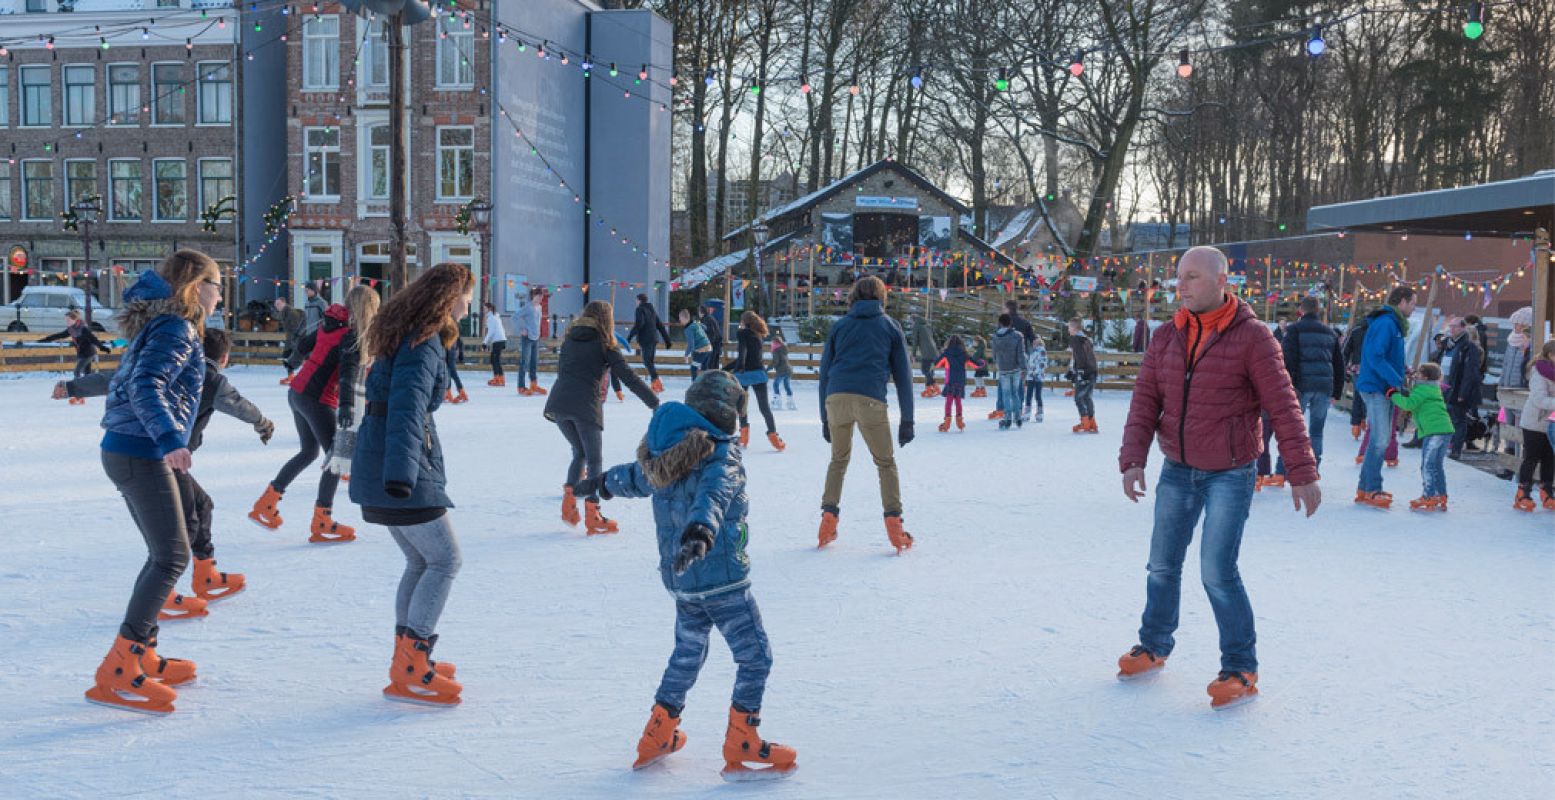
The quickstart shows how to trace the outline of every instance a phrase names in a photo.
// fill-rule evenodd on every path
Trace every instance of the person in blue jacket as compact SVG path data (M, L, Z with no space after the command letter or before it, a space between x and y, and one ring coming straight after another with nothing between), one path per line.
M1404 342L1408 329L1408 319L1416 305L1414 288L1399 286L1391 290L1383 307L1369 315L1355 387L1366 407L1366 417L1372 426L1391 424L1392 406L1387 394L1390 389L1403 390L1405 382ZM1382 467L1390 436L1372 430L1364 455L1355 502L1385 509L1390 506L1391 495L1383 490Z
M892 447L885 389L887 383L895 383L899 407L898 444L904 447L914 439L913 388L906 339L899 325L884 313L886 289L881 279L869 275L856 281L849 294L850 311L832 326L824 346L819 373L820 411L823 437L833 448L823 492L819 544L823 548L836 539L842 487L851 454L854 427L858 428L877 468L888 538L899 554L912 547L913 537L903 529L900 484Z
M353 440L337 441L336 447L351 446L350 499L360 505L364 521L385 526L407 559L395 602L395 650L384 695L389 699L448 707L459 703L462 690L452 664L432 661L430 655L438 639L435 631L462 560L447 512L454 504L447 495L444 459L433 415L443 402L451 379L447 355L458 336L458 322L469 312L475 280L467 266L443 262L429 269L385 303L367 333L364 359L374 362L367 379L365 414Z
M767 677L772 664L771 650L749 582L746 476L735 440L739 417L746 412L746 393L735 376L722 370L707 370L688 389L684 403L666 402L656 409L633 463L619 465L586 480L586 489L606 497L652 497L657 532L660 576L676 603L675 647L658 689L650 719L639 742L636 770L647 766L682 748L687 739L677 725L688 694L706 658L711 628L717 626L738 666L724 747L725 777L730 780L783 777L795 770L795 749L761 740L756 730ZM752 771L746 762L771 765Z
M203 326L222 298L221 269L207 254L182 249L165 260L155 272L144 273L124 291L118 323L129 343L109 387L102 427L101 458L105 471L123 497L148 549L148 558L141 570L114 645L97 670L94 686L85 693L88 701L150 713L171 713L177 694L172 687L195 678L195 663L185 660L157 656L158 614L187 566L191 549L176 471L191 470L189 438L200 401L206 368L201 340Z

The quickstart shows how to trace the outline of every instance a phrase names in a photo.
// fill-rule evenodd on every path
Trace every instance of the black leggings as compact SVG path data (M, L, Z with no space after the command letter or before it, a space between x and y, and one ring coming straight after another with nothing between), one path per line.
M748 391L755 396L758 408L766 424L767 433L776 433L775 420L769 403L767 383L759 383L748 386ZM741 427L746 427L749 423L748 416L741 415L740 420Z
M655 366L656 345L640 344L640 355L650 381L658 380L659 376Z
M189 563L189 543L178 483L171 468L162 461L132 457L104 450L101 455L104 470L124 498L130 512L146 543L148 555L137 580L119 632L124 638L143 643L155 637L158 613Z
M571 447L571 458L566 479L566 486L575 486L581 478L582 469L586 464L590 478L602 475L602 429L591 422L569 418L557 419L558 426ZM598 502L597 493L586 498Z
M278 491L284 493L295 478L320 455L321 449L326 452L332 449L336 428L335 410L329 408L317 400L297 392L288 392L288 401L292 408L301 444L301 451L284 465L271 484ZM320 475L316 503L319 508L331 509L340 477L324 469Z
M173 471L180 493L186 528L192 554L197 559L204 560L213 558L214 552L211 536L214 502L189 472Z
M1536 468L1541 476L1540 485L1547 489L1555 488L1555 451L1546 433L1523 428L1521 432L1523 440L1522 460L1518 472L1518 482L1523 489L1531 489Z
M493 375L497 377L503 377L504 373L501 358L506 346L506 341L495 341L491 345L490 359Z
M449 375L454 388L459 391L463 391L464 389L457 367L459 359L462 357L462 344L456 341L455 346L447 351L447 363Z

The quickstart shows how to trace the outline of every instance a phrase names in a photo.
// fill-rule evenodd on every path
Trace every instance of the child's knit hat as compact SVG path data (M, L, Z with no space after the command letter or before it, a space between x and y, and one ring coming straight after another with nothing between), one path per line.
M739 419L746 406L746 392L733 375L723 370L709 370L701 373L685 395L685 403L722 431L732 434L737 430Z

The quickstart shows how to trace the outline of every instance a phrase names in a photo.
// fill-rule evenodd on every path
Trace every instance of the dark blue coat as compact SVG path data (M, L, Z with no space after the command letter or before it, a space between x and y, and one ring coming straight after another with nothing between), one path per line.
M863 395L884 402L886 398L885 384L892 381L896 384L901 421L913 421L913 384L905 336L896 322L884 314L881 302L876 300L861 300L854 303L847 314L833 325L824 346L819 373L821 418L826 423L825 399L832 393L849 393Z
M744 549L748 540L746 478L734 436L724 433L689 406L675 401L660 404L638 449L637 461L608 469L605 476L605 488L616 497L652 497L659 552L659 567L664 586L679 599L697 599L749 586L749 560ZM672 568L686 526L694 521L715 532L714 540L706 555L678 576Z
M1341 398L1344 381L1345 365L1337 333L1314 313L1304 315L1295 323L1289 326L1281 343L1287 371L1297 392L1322 392L1336 399Z
M148 271L122 293L125 307L121 321L132 326L141 316L145 321L127 347L109 388L102 426L106 431L101 444L105 450L135 457L156 460L187 445L204 383L205 363L202 344L194 325L177 314L172 301L172 287L156 273Z
M445 349L438 334L413 347L407 338L391 360L377 360L373 365L366 384L367 412L358 431L352 461L349 497L363 507L394 509L450 508L454 505L445 492L446 482L444 460L433 414L441 404L450 382ZM397 498L390 493L391 484L410 494Z

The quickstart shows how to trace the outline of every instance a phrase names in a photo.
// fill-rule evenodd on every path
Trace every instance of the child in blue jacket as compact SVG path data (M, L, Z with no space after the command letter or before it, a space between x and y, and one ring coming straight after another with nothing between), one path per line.
M735 438L747 395L734 376L722 370L707 370L690 386L684 403L666 402L656 410L633 463L620 465L585 481L603 497L652 497L657 530L660 574L666 588L676 599L676 644L658 690L652 714L640 740L634 769L641 769L684 747L686 737L677 725L686 697L706 658L711 628L718 626L738 666L724 749L724 779L734 781L787 777L797 767L794 748L761 740L756 730L766 680L773 658L749 582L746 478ZM744 765L748 762L772 765L755 770Z

